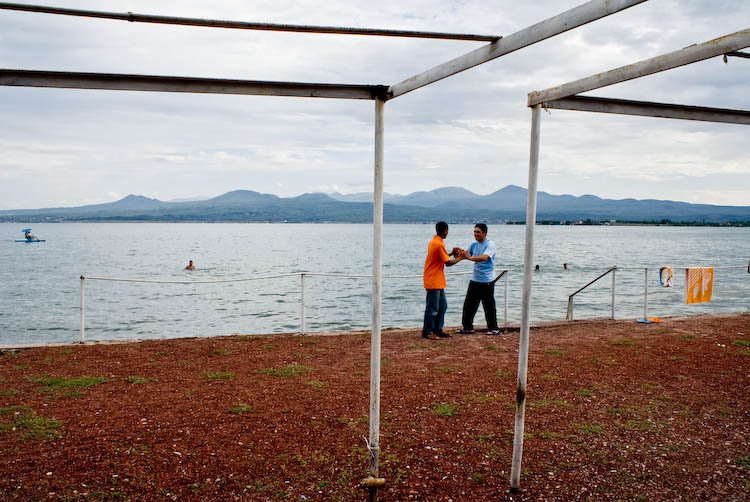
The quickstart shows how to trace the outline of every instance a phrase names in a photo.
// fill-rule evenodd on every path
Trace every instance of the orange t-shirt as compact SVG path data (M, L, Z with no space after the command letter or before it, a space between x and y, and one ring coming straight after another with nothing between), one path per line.
M423 281L425 289L446 289L446 281L444 272L445 264L450 258L446 250L443 239L436 234L428 244L427 251L424 267Z

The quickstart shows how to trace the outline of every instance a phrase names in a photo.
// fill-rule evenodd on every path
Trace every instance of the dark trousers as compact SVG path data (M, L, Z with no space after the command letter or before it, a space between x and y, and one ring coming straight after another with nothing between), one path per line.
M447 300L443 289L426 289L426 304L422 334L427 335L433 333L437 334L442 332L444 322L445 314L447 310Z
M470 281L468 287L463 307L462 320L462 325L465 330L473 329L473 321L477 311L480 301L482 304L488 329L498 329L496 314L496 306L494 296L494 282L484 283Z

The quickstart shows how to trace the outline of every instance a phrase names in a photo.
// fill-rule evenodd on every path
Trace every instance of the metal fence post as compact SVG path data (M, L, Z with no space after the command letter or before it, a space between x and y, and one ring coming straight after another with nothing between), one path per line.
M84 282L85 278L82 274L80 277L80 342L83 343L85 339L85 332L84 334L85 326L84 300L85 295L84 294Z
M300 309L300 330L301 334L306 334L305 304L305 274L304 272L300 274L300 290L301 294Z
M612 272L612 286L611 313L611 319L615 321L615 281L616 267L613 267Z
M644 310L643 319L647 319L648 303L648 267L644 268Z

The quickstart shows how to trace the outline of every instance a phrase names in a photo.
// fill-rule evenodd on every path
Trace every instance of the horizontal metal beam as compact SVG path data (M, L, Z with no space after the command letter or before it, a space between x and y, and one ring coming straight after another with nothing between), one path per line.
M315 33L417 38L442 39L474 41L495 41L501 37L495 35L464 34L400 30L391 30L366 28L296 25L248 22L151 15L146 14L106 12L0 2L0 9L52 14L149 23L234 29Z
M0 85L7 86L92 89L131 91L175 92L247 95L259 95L372 100L384 97L387 90L386 85L360 85L259 81L161 76L118 74L64 72L5 69L0 69Z
M616 99L584 96L574 96L545 102L544 107L548 109L558 109L641 116L738 124L750 125L750 111L744 110L703 107Z
M683 49L615 69L545 90L532 92L528 96L528 107L565 97L571 96L584 92L671 69L700 61L744 48L750 47L750 29L746 29L722 37L699 44L692 45Z
M504 37L491 44L487 45L391 86L388 93L388 98L392 99L409 92L484 63L538 42L641 3L647 0L592 0L586 3L512 34Z

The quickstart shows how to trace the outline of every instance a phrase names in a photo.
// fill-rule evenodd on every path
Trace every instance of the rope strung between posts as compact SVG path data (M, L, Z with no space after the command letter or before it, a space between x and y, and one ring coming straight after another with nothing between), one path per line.
M150 279L132 278L123 278L96 276L80 276L80 280L92 280L122 282L147 283L168 284L210 284L227 283L246 282L291 277L297 277L301 275L310 276L348 278L356 279L363 278L372 278L372 275L361 275L334 273L300 272L284 274L247 278L214 280L192 280L188 281L184 280ZM383 278L421 278L423 274L411 274L409 275L384 275ZM472 271L449 273L448 276L467 275L472 274Z

